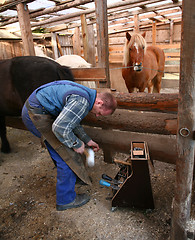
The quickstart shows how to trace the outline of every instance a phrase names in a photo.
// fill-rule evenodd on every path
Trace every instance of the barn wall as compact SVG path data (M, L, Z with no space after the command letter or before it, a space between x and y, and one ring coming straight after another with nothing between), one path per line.
M110 69L111 83L111 87L123 92L128 92L125 85L121 74L121 70L123 55L123 47L125 40L125 36L126 32L123 32L115 34L109 34L109 53ZM172 43L173 43L172 48L163 49L166 55L166 65L169 66L173 65L178 67L180 63L180 48L178 48L178 43L180 43L181 29L181 23L176 23L173 28ZM5 59L17 56L23 56L23 49L21 41L17 40L2 40L0 43L0 59ZM62 34L58 34L58 58L61 54L66 55L70 55L74 53L73 48L73 40L74 34ZM165 43L169 47L170 39L170 24L164 24L166 25L157 26L156 37L156 44L164 46ZM178 87L179 83L179 76L178 69L175 73L165 74L164 78L162 82L162 87L167 87L169 88ZM46 54L50 57L54 57L50 55L52 50L51 42L48 37L46 42L45 38L43 41L34 39L34 42L37 42L44 47ZM152 27L145 27L140 30L141 33L146 32L146 40L149 45L152 44ZM80 42L81 56L84 57L84 54L81 30L80 31ZM95 45L96 61L97 59L97 41L95 37Z

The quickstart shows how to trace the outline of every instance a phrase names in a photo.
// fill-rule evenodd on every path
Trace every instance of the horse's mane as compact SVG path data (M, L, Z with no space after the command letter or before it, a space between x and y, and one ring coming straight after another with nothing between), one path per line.
M128 58L130 58L129 53L129 48L131 48L131 46L136 42L140 48L144 47L144 51L146 51L147 44L144 38L141 34L137 33L133 33L132 35L131 33L131 38L129 42L126 38L126 41L124 47L124 52L123 63L126 67L130 59Z

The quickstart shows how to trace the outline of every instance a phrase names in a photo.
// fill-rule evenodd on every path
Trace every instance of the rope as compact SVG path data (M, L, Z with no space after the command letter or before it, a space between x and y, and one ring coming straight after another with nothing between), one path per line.
M163 72L164 73L171 74L177 76L179 76L179 73L172 73L159 70L145 67L143 67L141 68L149 69L153 71ZM121 69L126 69L135 67L133 66L128 66L126 67L122 67L114 68L110 68L110 70Z

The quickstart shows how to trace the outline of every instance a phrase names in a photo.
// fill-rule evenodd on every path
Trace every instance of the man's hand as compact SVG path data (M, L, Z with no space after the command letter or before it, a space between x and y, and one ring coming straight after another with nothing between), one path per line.
M83 142L82 141L82 146L79 148L73 148L74 151L80 154L83 154L84 152L85 146Z
M92 140L90 140L87 144L88 146L93 148L94 152L100 151L99 150L99 145L95 142Z

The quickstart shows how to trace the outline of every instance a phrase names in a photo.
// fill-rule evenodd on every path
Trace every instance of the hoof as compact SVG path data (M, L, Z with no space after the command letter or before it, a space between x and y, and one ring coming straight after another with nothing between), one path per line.
M9 144L7 145L2 145L1 150L1 152L6 153L10 153L11 151Z

